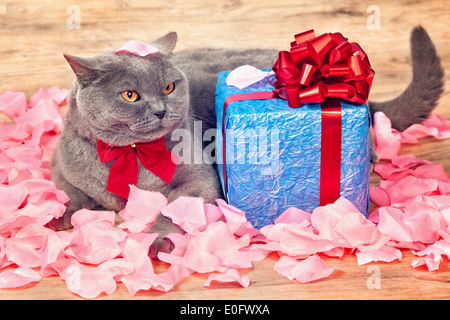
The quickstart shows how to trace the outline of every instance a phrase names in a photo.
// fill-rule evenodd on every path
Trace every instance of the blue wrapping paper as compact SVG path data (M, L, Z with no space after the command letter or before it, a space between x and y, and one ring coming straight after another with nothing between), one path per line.
M285 99L249 100L234 102L228 105L224 122L222 118L225 99L230 95L247 92L261 92L273 90L268 77L244 89L226 85L226 78L230 71L219 73L216 90L217 138L216 145L219 177L224 188L222 156L222 122L226 126L226 171L228 183L228 191L226 195L228 203L244 211L248 220L257 228L271 223L285 210L291 206L309 212L320 205L321 125L321 108L319 103L306 104L298 108L290 108ZM340 185L341 195L352 202L362 214L367 215L369 202L368 198L370 169L369 110L367 105L356 105L342 101L341 174Z

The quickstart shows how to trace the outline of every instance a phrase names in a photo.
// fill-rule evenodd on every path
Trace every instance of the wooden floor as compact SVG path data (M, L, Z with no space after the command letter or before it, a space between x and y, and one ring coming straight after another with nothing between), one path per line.
M339 31L351 40L359 43L368 54L376 74L371 95L371 101L380 101L394 97L405 89L411 78L409 39L411 29L420 23L427 29L436 46L446 72L446 89L436 111L450 119L450 8L448 0L315 0L285 0L281 1L265 0L128 0L124 1L22 0L0 0L0 92L9 89L25 91L29 97L41 87L69 87L73 79L73 75L62 54L89 55L115 49L129 39L150 41L170 31L177 31L179 35L177 50L200 47L260 47L286 50L295 33L314 28L317 34ZM274 254L263 261L254 263L254 269L245 271L253 283L246 289L231 284L202 288L207 275L195 274L182 281L170 293L140 292L133 299L405 299L450 298L450 263L445 258L439 271L431 273L422 268L412 269L409 264L416 257L404 250L401 262L372 264L358 267L355 255L347 255L340 259L325 258L330 267L337 265L335 272L327 279L304 285L291 281L272 270L277 258ZM67 290L65 283L58 278L49 278L21 290L0 290L0 299L77 299L78 297ZM405 147L401 153L412 153L418 157L442 163L450 173L450 140L440 141L425 138L423 144ZM380 11L380 29L368 28L367 21L371 14L366 11L374 3ZM125 287L121 284L113 295L99 297L106 299L132 299ZM380 289L369 289L367 285L372 275L373 267L380 273ZM72 6L75 2L80 14L80 29L73 29L74 25ZM377 185L378 177L372 174L371 185ZM161 264L157 268L163 269L165 265Z

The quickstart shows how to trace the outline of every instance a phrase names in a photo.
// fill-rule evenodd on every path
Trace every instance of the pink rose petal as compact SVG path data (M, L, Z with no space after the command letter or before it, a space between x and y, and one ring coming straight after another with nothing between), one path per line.
M207 222L208 225L219 220L223 216L222 212L218 206L217 206L213 204L207 203L205 204L204 205L204 209Z
M135 269L135 273L153 273L153 265L151 260L148 255L149 249L151 245L156 238L157 234L138 233L134 234L129 234L125 240L120 243L122 250L122 255L126 260L134 265Z
M9 186L0 185L0 203L2 209L0 213L0 218L3 219L12 217L12 213L18 210L20 206L24 203L25 199L29 196L29 190L25 185L21 184L14 186L7 187Z
M141 232L147 229L156 219L161 212L161 208L165 207L168 202L164 195L158 192L154 192L140 189L131 184L129 198L124 209L119 212L119 214L124 220L120 227L125 228L132 232Z
M169 292L180 280L189 275L193 273L191 270L182 265L171 265L165 273L157 274L150 275L151 284L151 288L163 292Z
M336 226L343 217L349 213L353 213L361 215L351 202L341 197L333 203L325 206L316 208L311 216L311 223L314 228L314 233L316 233L323 239L327 239L334 242L336 246L337 245L343 245L347 244L346 242L336 230Z
M235 248L231 248L226 250L216 252L215 255L219 263L223 266L234 268L251 268L252 266L250 256L243 252L233 249Z
M301 283L307 283L315 281L321 279L325 278L331 275L335 268L329 268L325 261L324 261L317 255L312 255L306 259L299 261L292 257L286 256L281 257L274 267L274 270L291 279L295 279Z
M35 128L41 124L45 124L44 132L49 131L61 132L63 124L63 120L58 103L53 100L40 100L34 107L26 112L22 117L20 121L25 121L30 124Z
M429 127L425 127L424 125L420 124L414 124L402 132L396 132L395 134L401 143L405 143L406 144L410 143L412 144L419 143L418 139L428 136L437 136L439 131L435 128Z
M73 214L71 218L71 223L75 231L81 228L85 225L91 222L96 221L100 221L105 222L110 225L114 227L115 219L115 212L111 211L97 211L85 209L81 209Z
M263 260L273 251L281 251L281 249L278 245L275 249L261 244L251 244L250 246L239 249L239 252L245 254L250 261L259 261Z
M418 139L428 136L431 136L437 139L445 139L450 137L450 121L444 118L443 116L432 113L428 119L421 124L414 124L402 132L396 132L396 135L401 143L419 143Z
M108 273L102 272L97 268L83 265L74 265L76 264L68 266L65 270L65 274L64 278L69 290L82 297L88 299L92 299L98 297L101 293L112 294L116 290L117 286L116 281Z
M435 128L439 131L438 132L434 137L438 139L445 139L450 137L450 121L445 118L441 115L436 114L432 113L429 118L424 121L423 124L426 127L431 128Z
M409 168L419 164L431 164L431 162L426 160L418 159L413 155L409 154L407 154L398 156L392 158L392 165L394 165L399 168Z
M396 260L401 260L402 256L401 251L395 248L389 246L385 246L377 250L362 252L357 252L356 254L358 265L363 265L372 262L380 262L378 261L386 262L390 262Z
M440 264L442 261L442 256L439 254L435 253L431 253L427 255L427 256L415 259L411 261L411 267L416 268L425 264L428 270L429 271L435 271L439 269Z
M391 205L391 201L389 195L389 194L384 188L380 187L370 187L369 195L372 202L381 207L385 206L389 206Z
M232 253L244 246L233 235L227 224L219 221L211 224L203 231L189 236L189 238L185 254L182 261L183 265L192 270L202 273L214 271L225 271L228 267L223 265L220 259L220 253L227 252Z
M109 221L96 220L85 224L73 232L72 239L66 248L65 253L68 257L75 258L79 261L92 264L98 264L114 258L118 256L123 252L118 244L128 236L125 232L112 226ZM73 215L80 214L80 210Z
M248 65L244 65L237 68L230 72L226 79L227 86L234 86L240 89L245 88L261 80L271 74L271 72L265 72L252 66Z
M445 170L443 164L436 164L432 163L430 164L425 164L418 167L413 171L414 176L421 177L419 178L435 179L440 181L447 182L448 180L448 175Z
M250 279L246 276L244 276L240 275L238 270L236 269L229 269L222 273L213 273L209 276L204 284L204 286L209 287L213 281L222 282L236 282L243 287L248 287L250 284Z
M445 240L439 240L423 249L417 252L412 252L415 254L419 256L429 255L429 254L433 253L441 255L446 255L450 260L450 241L448 241L444 239Z
M147 279L149 275L154 274L153 265L151 260L148 255L150 246L157 236L157 234L133 233L128 236L125 241L121 243L123 258L133 266L132 272L120 275L117 279L124 283L131 295L133 295L140 290L150 289L151 285Z
M378 209L379 219L378 230L382 233L388 236L393 240L398 241L409 242L413 242L412 232L410 228L403 220L403 212L401 209L390 207L382 207Z
M24 267L19 267L12 271L8 271L0 273L0 288L15 288L23 286L33 282L37 282L41 280L41 276L37 272L32 269Z
M295 222L299 223L305 220L310 221L311 217L311 213L309 213L294 207L289 207L291 208L286 209L283 213L274 220L274 223L286 223Z
M332 241L323 238L319 235L315 234L312 230L304 228L289 224L285 228L280 240L280 245L282 252L292 256L301 256L313 254L320 252L328 251L332 249L336 246Z
M25 113L28 108L28 104L26 96L24 92L15 91L11 90L7 90L0 94L0 111L4 113L13 119L19 118Z
M205 227L207 222L205 213L204 208L204 200L200 198L181 196L171 203L165 207L161 208L161 213L165 216L170 218L173 222L177 224L187 232L191 233L196 230L201 230Z
M221 199L217 199L216 201L220 209L221 210L226 222L230 228L233 233L236 233L237 230L247 222L245 215L245 212L234 207L228 204L223 200Z
M391 159L396 156L397 156L400 150L401 146L400 142L398 140L394 135L391 130L391 121L381 112L376 112L374 115L374 119L373 121L374 125L373 127L375 135L375 143L376 145L375 150L377 154L380 159Z
M10 238L5 239L4 246L5 244L5 249L8 260L22 267L37 267L41 265L42 257L42 249L46 241L47 236L50 230L37 223L33 223L25 226L18 231L15 235Z
M385 188L390 198L392 203L399 203L404 202L409 199L419 195L429 195L433 192L437 190L438 186L438 182L434 179L427 179L419 178L412 176L406 176L406 177L390 185L389 187Z
M153 54L158 53L159 49L150 44L134 40L129 40L121 46L118 50L114 51L114 53L129 53L137 55L143 57Z
M65 103L70 93L70 90L63 88L52 87L48 88L42 88L38 90L38 92L31 96L30 101L30 106L35 106L42 100L51 100L55 101L58 105Z
M336 225L335 230L347 243L350 248L357 248L362 251L368 250L365 248L369 246L371 250L380 248L389 241L389 238L384 236L377 228L375 224L368 220L358 212L350 213L343 216Z
M42 257L41 266L40 264L41 269L41 273L43 277L47 276L45 271L47 266L57 261L57 260L64 259L64 249L67 244L61 238L61 233L49 232L47 236L46 242L43 247Z
M431 206L419 201L415 202L412 202L407 205L404 210L404 214L402 218L405 223L410 227L412 233L412 237L414 241L425 243L433 243L439 239L439 231L441 228L441 218L439 210Z

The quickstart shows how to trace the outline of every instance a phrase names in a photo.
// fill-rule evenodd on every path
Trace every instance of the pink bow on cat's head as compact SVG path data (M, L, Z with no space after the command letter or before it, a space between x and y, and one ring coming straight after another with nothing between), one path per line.
M158 53L159 49L154 46L153 45L138 41L134 40L130 40L121 46L118 50L114 51L114 53L122 53L124 52L129 53L143 57L147 56L151 54Z

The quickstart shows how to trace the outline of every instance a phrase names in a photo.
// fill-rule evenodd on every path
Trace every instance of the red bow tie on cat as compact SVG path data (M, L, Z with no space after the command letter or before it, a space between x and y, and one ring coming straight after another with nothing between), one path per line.
M107 190L127 199L130 191L129 184L137 185L139 169L138 159L146 169L153 173L170 185L173 176L178 162L178 157L165 148L164 136L163 138L146 143L138 143L128 146L122 147L112 146L100 140L97 141L97 149L101 162L104 163L116 159L113 163L110 170L107 186Z

